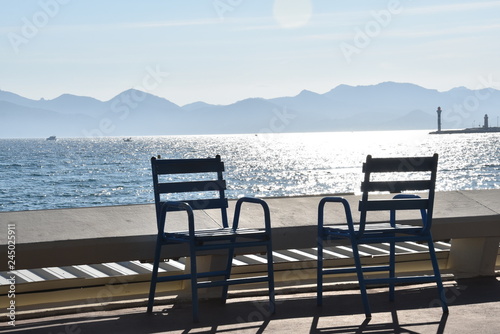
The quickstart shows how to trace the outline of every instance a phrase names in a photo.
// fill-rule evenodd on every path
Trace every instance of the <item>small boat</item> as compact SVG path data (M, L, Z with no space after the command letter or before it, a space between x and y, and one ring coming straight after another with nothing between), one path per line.
M123 139L125 143L126 142L131 142L132 140L132 138L128 137L130 138L125 138Z
M46 140L55 141L57 139L56 136L51 136L47 138L46 139Z

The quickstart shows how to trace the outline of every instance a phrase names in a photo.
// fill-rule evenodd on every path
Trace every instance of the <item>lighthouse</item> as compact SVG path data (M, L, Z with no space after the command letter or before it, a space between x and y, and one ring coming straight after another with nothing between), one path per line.
M437 123L438 121L438 132L441 132L441 113L442 111L440 107L438 107L437 110L438 118Z
M482 126L486 129L490 128L489 127L488 120L488 116L489 115L485 114L484 119L484 126Z

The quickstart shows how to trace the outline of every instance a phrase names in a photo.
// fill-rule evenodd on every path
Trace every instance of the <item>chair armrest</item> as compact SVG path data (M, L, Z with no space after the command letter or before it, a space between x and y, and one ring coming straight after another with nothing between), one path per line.
M194 218L193 210L189 204L184 202L178 201L165 201L161 206L160 217L158 223L158 233L165 233L164 227L165 227L166 216L168 211L174 211L173 208L176 211L186 211L188 218L188 224L190 237L194 237L195 233Z
M238 228L239 219L241 211L241 207L243 203L251 203L258 204L262 206L264 212L264 216L265 228L267 232L270 232L271 230L270 211L267 203L263 200L258 198L248 197L242 197L236 202L234 216L232 229L235 230Z
M323 230L324 222L324 209L326 204L331 202L336 203L340 203L344 206L345 215L348 226L349 232L354 235L355 231L350 206L348 202L345 198L341 197L325 197L321 199L321 200L318 206L318 232L321 236Z

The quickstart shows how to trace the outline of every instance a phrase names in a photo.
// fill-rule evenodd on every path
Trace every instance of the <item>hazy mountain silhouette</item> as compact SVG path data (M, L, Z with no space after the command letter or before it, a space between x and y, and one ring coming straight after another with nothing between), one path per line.
M196 102L192 103L182 106L183 109L187 111L193 111L204 108L214 108L218 106L212 105L204 102L198 101L200 102Z
M360 86L340 85L323 94L304 90L295 96L268 99L258 98L248 98L229 105L213 105L201 101L181 106L158 96L132 89L123 92L108 101L102 101L89 97L64 94L52 100L32 100L10 92L0 91L0 137L46 137L53 134L62 137L76 137L193 134L323 131L387 130L408 129L427 129L432 130L436 128L436 110L439 105L442 109L443 128L462 128L482 125L484 114L490 114L490 125L496 125L500 111L500 91L490 88L475 90L459 87L443 92L407 83L384 82L376 85Z
M5 138L23 138L46 137L52 134L57 134L62 137L76 137L76 134L81 133L81 127L90 126L95 119L90 116L81 114L69 115L59 113L55 111L38 108L34 108L23 106L0 100L0 137Z
M102 102L96 99L89 97L78 96L69 94L64 94L52 100L48 100L40 101L37 104L45 109L56 111L62 114L81 114L91 116L99 116L105 110L104 106Z

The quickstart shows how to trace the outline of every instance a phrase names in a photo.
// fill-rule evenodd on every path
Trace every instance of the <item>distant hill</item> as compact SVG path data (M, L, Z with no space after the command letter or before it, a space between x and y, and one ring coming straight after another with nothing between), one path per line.
M52 100L32 100L10 92L0 91L0 138L45 137L52 135L63 137L127 136L146 135L213 134L279 132L426 129L436 129L436 110L439 105L443 109L442 120L443 128L463 128L482 125L484 114L489 114L492 126L500 114L500 91L490 88L475 90L459 87L443 92L407 83L384 82L376 85L358 86L340 85L323 94L305 90L294 96L267 99L259 98L245 99L229 105L213 105L200 101L183 106L179 106L164 98L132 89L123 92L108 101L102 101L89 97L64 94Z

